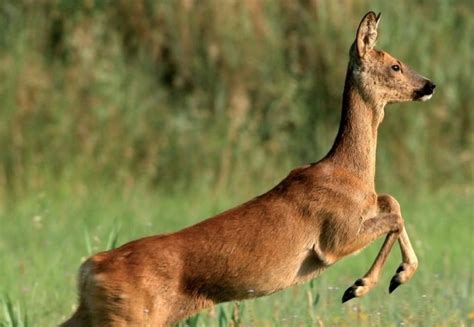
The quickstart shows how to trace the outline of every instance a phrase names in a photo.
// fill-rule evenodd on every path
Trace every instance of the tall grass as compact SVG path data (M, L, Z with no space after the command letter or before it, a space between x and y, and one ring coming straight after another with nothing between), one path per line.
M153 186L182 190L196 183L210 185L219 190L255 180L274 181L284 175L288 167L315 160L325 154L336 134L348 50L361 15L370 9L382 12L379 47L388 50L436 82L438 91L430 102L389 107L380 135L378 180L381 186L397 183L413 189L422 186L437 189L446 184L472 180L473 117L469 102L474 91L469 69L472 65L473 6L471 1L438 0L433 2L413 1L384 2L378 1L199 1L187 0L165 1L37 1L19 0L0 2L0 160L0 199L42 188L47 179L77 181L97 178L118 181L126 188L143 179Z
M8 295L4 295L0 297L0 308L3 312L2 318L0 321L0 327L28 327L28 319L26 313L22 313L22 308L19 303L14 304Z

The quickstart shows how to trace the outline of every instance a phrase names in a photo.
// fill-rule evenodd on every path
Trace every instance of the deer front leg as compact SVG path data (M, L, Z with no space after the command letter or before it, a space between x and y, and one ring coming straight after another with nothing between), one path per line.
M390 282L389 291L391 293L400 285L410 280L417 270L418 264L418 259L413 249L405 227L404 226L398 238L402 257L402 262ZM378 203L379 209L383 212L397 213L397 214L401 215L401 210L398 201L392 196L388 194L382 194L378 196Z
M404 227L399 237L399 243L402 255L402 262L398 268L395 274L391 280L389 288L389 293L391 293L400 285L405 283L412 278L418 266L418 260L412 246L405 228Z
M360 297L367 293L370 289L378 281L381 268L384 265L396 238L394 235L397 236L402 254L402 263L397 270L395 275L392 279L389 288L390 294L400 285L407 282L414 274L418 265L418 261L410 242L408 235L404 226L401 227L401 232L388 234L387 237L372 266L363 278L359 279L344 293L342 301L345 302L355 297ZM400 205L395 198L388 194L378 195L378 208L381 213L390 213L401 217ZM378 219L376 217L372 219Z
M403 229L403 220L401 216L395 213L382 213L364 222L360 231L357 237L357 239L365 242L359 245L361 248L383 235L388 234L374 262L369 270L364 276L363 278L356 280L354 284L346 290L342 298L343 303L355 297L360 297L368 293L379 280L380 272L385 263L394 244Z

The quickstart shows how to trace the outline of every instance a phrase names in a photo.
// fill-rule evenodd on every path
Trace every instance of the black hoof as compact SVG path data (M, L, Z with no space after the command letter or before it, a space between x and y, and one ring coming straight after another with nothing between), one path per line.
M363 279L360 278L356 280L354 284L356 286L365 286L365 283Z
M356 287L355 286L351 286L351 287L347 289L343 295L342 299L342 303L344 303L350 300L355 297L356 297L355 292Z
M349 287L345 292L342 298L342 303L344 303L355 297L356 297L355 290L360 286L365 286L365 283L363 279L360 278L355 281L353 286Z
M404 269L403 265L401 265L397 268L396 273L400 273L400 272L404 271Z
M397 275L395 275L392 279L389 286L389 293L392 293L397 287L401 285L401 282L399 280L399 276Z

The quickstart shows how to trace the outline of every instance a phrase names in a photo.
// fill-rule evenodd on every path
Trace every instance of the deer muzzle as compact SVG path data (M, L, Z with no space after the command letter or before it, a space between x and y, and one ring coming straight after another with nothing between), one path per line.
M428 80L427 79L424 85L421 89L415 91L415 100L424 101L429 100L432 96L434 94L434 90L436 86L434 83Z

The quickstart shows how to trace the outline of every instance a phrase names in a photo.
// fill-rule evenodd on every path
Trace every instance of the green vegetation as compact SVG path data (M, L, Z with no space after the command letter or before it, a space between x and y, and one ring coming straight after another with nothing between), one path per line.
M114 0L0 0L0 326L52 326L70 314L75 304L75 276L80 262L88 255L138 237L177 230L237 204L267 190L285 176L291 167L318 160L330 147L337 131L348 49L361 16L370 9L383 12L378 45L437 82L437 92L430 102L388 106L379 135L377 182L379 190L388 191L400 200L411 237L420 259L420 269L412 282L388 296L388 283L401 258L394 252L378 287L365 298L340 305L341 293L370 266L380 243L335 265L314 282L264 298L239 304L225 304L188 321L189 326L238 324L264 326L280 325L397 326L402 325L445 326L472 324L474 319L473 160L472 67L473 63L474 4L471 0L397 1L278 1Z
M151 192L141 186L127 192L106 186L79 191L67 186L26 197L1 214L2 227L0 231L0 260L1 292L9 295L13 303L21 309L21 314L27 313L29 324L35 326L52 326L71 314L76 302L76 274L81 261L91 253L108 248L118 229L118 244L138 237L175 230L189 225L232 206L254 195L246 192L229 195L212 195L211 190L171 196L162 192ZM336 264L312 282L267 297L241 303L238 317L244 325L267 326L290 326L313 325L320 320L327 326L398 326L403 322L408 326L460 326L462 322L469 326L468 314L474 310L473 289L473 266L474 258L472 232L472 191L461 192L451 190L431 196L410 196L401 191L392 193L400 200L413 244L420 259L420 268L412 281L388 295L389 281L401 261L399 251L395 248L384 270L379 285L365 297L342 305L340 300L344 291L369 268L381 244L377 242L358 255L349 257ZM222 305L211 312L200 314L197 326L227 326L234 314L234 303ZM257 187L257 192L267 190L267 186ZM0 312L0 322L6 319Z
M389 106L380 138L378 183L392 187L396 183L414 188L422 185L437 189L448 183L472 179L472 152L466 150L474 145L472 112L468 104L474 91L469 68L472 64L473 2L441 0L425 3L410 1L385 2L369 1L348 1L343 6L333 1L208 1L204 4L189 0L161 1L135 1L5 0L0 3L0 146L0 198L43 188L46 179L103 179L129 186L142 179L154 187L182 190L194 184L205 184L222 190L259 179L268 182L279 179L283 169L316 160L326 153L336 135L349 46L354 39L356 26L367 8L383 12L378 46L389 51L435 81L438 86L436 95L430 102Z

